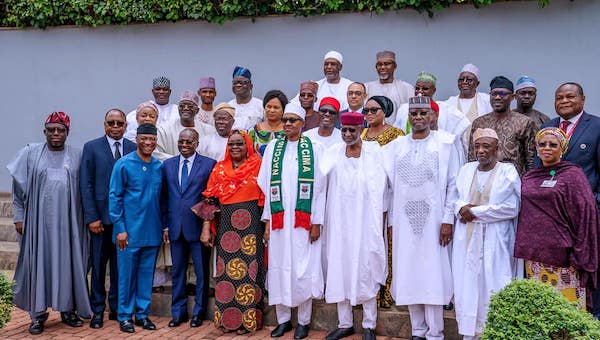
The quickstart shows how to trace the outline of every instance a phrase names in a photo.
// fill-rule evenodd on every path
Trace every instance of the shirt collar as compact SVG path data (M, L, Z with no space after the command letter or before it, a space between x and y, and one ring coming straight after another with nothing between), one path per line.
M107 135L106 134L107 142L108 140L110 146L113 147L115 142L119 142L122 147L123 144L123 136L121 139L117 140L116 140L112 138Z
M568 120L570 122L573 124L577 122L581 117L583 113L583 111L581 112L577 115L573 117ZM560 118L560 122L566 121L562 118Z
M184 158L184 157L180 155L180 164L183 164L184 160L188 160L190 165L193 164L194 161L196 156L196 153L193 154L193 155L187 158Z

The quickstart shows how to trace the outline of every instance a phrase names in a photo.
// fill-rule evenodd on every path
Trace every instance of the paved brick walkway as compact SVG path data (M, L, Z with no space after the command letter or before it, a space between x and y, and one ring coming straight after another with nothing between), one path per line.
M44 332L40 335L33 336L28 333L30 319L27 313L15 308L12 315L12 320L0 332L1 339L74 339L92 339L97 340L121 338L134 339L210 339L218 340L231 339L270 339L270 332L274 327L266 327L262 330L253 334L239 336L234 333L224 333L214 327L212 322L205 321L201 327L193 329L186 325L171 329L167 325L170 319L165 317L150 317L158 329L154 331L148 331L136 326L136 332L131 335L120 332L117 321L105 320L103 329L90 329L87 321L83 327L75 328L68 327L60 322L60 313L51 311ZM310 330L309 339L322 339L327 335L325 331ZM282 339L293 339L293 332L289 332ZM346 339L361 339L361 333ZM390 339L403 340L399 338L378 337L378 339Z

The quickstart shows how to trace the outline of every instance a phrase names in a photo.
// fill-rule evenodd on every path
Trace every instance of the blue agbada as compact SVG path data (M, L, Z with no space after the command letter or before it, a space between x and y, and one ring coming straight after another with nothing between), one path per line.
M113 242L116 242L116 235L123 232L128 232L128 247L160 246L162 242L162 229L160 209L160 197L162 177L162 163L154 158L148 163L140 159L135 151L116 161L110 180L109 209L110 217L113 223Z

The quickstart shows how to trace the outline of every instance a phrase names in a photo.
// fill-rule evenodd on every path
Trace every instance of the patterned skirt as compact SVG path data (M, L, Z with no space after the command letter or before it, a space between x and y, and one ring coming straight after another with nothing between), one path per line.
M233 331L240 329L255 331L262 328L262 308L265 278L264 267L264 246L262 240L264 229L264 224L261 220L261 208L257 205L257 201L251 201L220 206L221 212L215 241L216 253L216 281L215 292L216 308L214 314L215 327Z
M527 278L534 279L551 285L566 297L569 302L577 302L579 309L586 310L586 295L585 288L581 288L578 272L572 267L565 268L552 266L533 261L526 261L525 266L526 268Z

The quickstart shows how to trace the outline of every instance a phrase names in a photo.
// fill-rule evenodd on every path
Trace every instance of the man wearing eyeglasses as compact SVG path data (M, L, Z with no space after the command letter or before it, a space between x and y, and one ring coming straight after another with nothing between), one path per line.
M65 112L54 112L47 116L44 126L45 143L29 144L19 151L16 156L7 166L13 181L14 222L17 233L21 234L20 247L15 275L14 303L19 308L29 313L32 321L29 328L30 334L39 334L43 332L45 322L48 318L47 307L61 312L61 321L71 327L83 327L83 319L91 316L90 302L88 296L86 273L88 262L88 234L84 227L81 214L79 175L81 151L65 144L70 128L70 118Z
M320 142L326 150L330 146L340 141L341 137L340 131L336 126L338 120L340 104L334 97L324 97L319 104L319 110L317 113L320 118L318 127L304 132L304 135L310 138L311 140Z
M343 141L328 149L322 164L323 171L328 177L326 216L326 231L331 238L325 256L327 264L326 288L325 297L327 303L337 303L338 327L327 335L326 340L335 340L354 334L352 307L362 303L363 315L362 322L363 340L375 339L377 308L376 296L386 279L387 257L383 233L384 194L388 186L387 176L383 167L383 156L381 148L377 142L362 141L360 137L363 128L364 116L357 112L348 112L341 115L341 137Z
M478 117L493 111L490 103L490 99L488 94L477 91L477 88L480 83L480 73L478 67L472 64L466 64L463 67L457 81L459 93L457 96L452 96L446 100L446 103L456 108L463 113L464 113L471 123Z
M249 69L241 66L235 66L232 76L232 91L235 96L236 97L228 102L231 106L235 108L236 114L236 120L232 129L238 129L247 130L251 129L257 124L263 121L264 116L263 111L262 100L252 96L253 85L252 82L252 75Z
M307 131L314 128L319 126L320 119L320 115L315 109L315 105L318 101L317 92L318 94L318 84L313 81L305 81L300 84L300 90L298 99L301 105L306 111L305 124L302 131Z
M272 140L266 147L257 182L265 195L265 205L262 218L265 223L264 239L268 244L269 267L267 274L267 280L269 287L269 304L275 305L278 325L271 333L271 337L280 337L292 330L291 317L291 307L298 307L298 325L294 334L294 339L302 339L308 336L312 310L312 298L322 298L324 286L323 274L321 266L321 226L324 221L326 178L319 168L322 155L322 145L301 134L306 111L295 101L286 105L282 119L286 138Z
M91 280L90 303L94 314L90 322L90 328L103 328L103 317L106 306L107 293L105 287L107 262L110 262L110 286L108 297L110 310L108 320L116 320L117 314L118 283L117 278L116 248L112 240L113 225L109 215L108 206L108 198L110 178L115 162L123 156L136 150L136 144L123 137L127 126L125 114L120 109L111 109L105 115L104 124L105 136L90 141L85 144L83 150L80 171L80 186L85 225L89 228L90 236L90 252Z
M385 118L387 124L392 125L396 119L396 113L401 104L407 103L409 98L413 95L414 90L411 84L408 83L399 79L396 79L394 74L397 68L395 52L389 51L381 51L376 54L376 62L375 66L379 79L377 80L366 83L366 92L371 96L379 95L391 99L394 105L394 111L390 116Z
M460 165L453 135L431 130L431 121L434 115L431 98L422 96L409 98L409 117L412 130L408 136L396 138L384 147L384 164L386 172L392 183L393 196L389 229L392 229L392 252L393 256L391 293L396 305L408 305L412 330L412 340L443 339L443 306L452 298L452 280L449 253L446 248L452 239L454 217L455 181Z
M499 139L498 144L498 160L502 162L511 162L515 167L521 176L533 167L535 152L536 154L535 141L535 135L538 130L534 121L528 117L511 110L510 106L514 96L514 91L513 83L505 77L501 76L497 76L490 82L490 98L493 109L493 111L474 120L471 129L470 136L479 128L490 128L496 131ZM476 157L473 143L469 143L468 160L475 161Z

